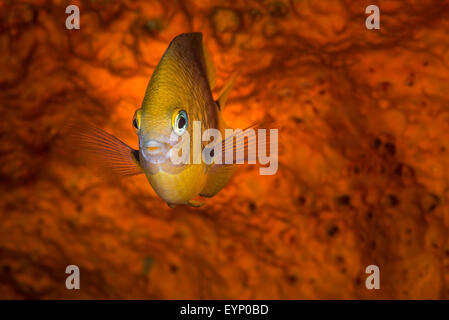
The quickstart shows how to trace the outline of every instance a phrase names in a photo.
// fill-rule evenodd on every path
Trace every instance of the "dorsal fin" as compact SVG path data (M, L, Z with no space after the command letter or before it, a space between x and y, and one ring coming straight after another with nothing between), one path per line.
M156 68L147 87L142 107L143 113L148 105L168 105L176 103L176 100L183 99L191 99L196 95L203 97L209 105L213 97L212 96L210 87L215 84L215 70L204 46L203 41L202 33L185 33L175 37L171 42L163 55Z
M231 76L231 77L225 84L221 90L218 98L217 101L218 106L221 111L223 109L225 105L230 92L233 86L238 75L238 71Z
M211 56L206 46L204 45L203 36L201 32L195 32L193 33L189 33L181 34L174 38L171 43L167 51L172 50L190 50L198 52L198 53L202 51L202 55L204 59L204 66L208 82L211 90L215 87L216 77L215 67L212 60Z
M211 56L208 50L204 44L204 41L203 43L203 53L205 61L206 66L206 70L209 84L211 91L215 86L216 78L216 74L215 67L212 60Z

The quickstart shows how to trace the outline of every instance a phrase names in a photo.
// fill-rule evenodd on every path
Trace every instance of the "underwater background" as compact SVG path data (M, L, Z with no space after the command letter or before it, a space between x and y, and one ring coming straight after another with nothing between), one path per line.
M434 0L392 1L313 0L215 1L169 0L151 1L0 1L0 264L0 299L132 299L416 299L420 298L445 299L449 298L449 171L449 1ZM170 41L179 33L201 31L217 69L217 92L235 71L241 71L223 114L231 127L243 128L268 115L279 123L279 170L275 176L260 176L256 166L241 166L229 185L200 208L181 206L171 209L152 190L144 175L121 179L97 172L68 147L64 134L70 118L84 119L117 136L131 146L137 147L137 138L131 122L135 110L140 107L151 74ZM81 30L67 30L65 7L77 3L81 13ZM380 7L380 30L365 29L366 7L374 3ZM81 290L66 290L66 267L73 264L80 267ZM365 268L372 264L380 266L380 290L367 290Z

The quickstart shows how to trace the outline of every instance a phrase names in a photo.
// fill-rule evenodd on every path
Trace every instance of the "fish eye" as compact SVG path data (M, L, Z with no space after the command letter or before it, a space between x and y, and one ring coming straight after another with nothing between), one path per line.
M133 127L137 130L139 130L140 126L140 109L137 109L133 117L132 123Z
M184 110L180 110L177 114L173 124L173 129L176 135L181 136L186 131L188 124L188 119L187 114Z

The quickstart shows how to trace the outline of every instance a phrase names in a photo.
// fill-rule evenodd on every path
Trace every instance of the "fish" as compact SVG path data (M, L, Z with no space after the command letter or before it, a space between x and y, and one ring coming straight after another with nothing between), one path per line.
M172 208L178 205L188 205L194 207L202 206L204 202L195 199L199 196L209 198L214 196L228 184L236 170L237 158L230 163L223 161L176 163L170 159L174 152L180 152L174 147L180 144L184 136L192 137L194 134L194 122L201 123L201 133L208 129L216 129L225 137L225 130L230 128L223 119L222 112L238 74L234 74L223 86L216 100L213 96L212 91L216 83L215 69L210 54L204 44L201 32L179 34L172 40L156 67L150 79L140 108L136 110L132 119L132 125L138 137L138 149L132 148L110 133L89 124L80 125L76 131L78 145L84 150L98 157L105 166L121 176L129 176L144 174L157 195ZM219 143L223 152L228 145L235 154L240 147L247 151L250 138L243 144L239 146L233 142L238 134L212 144L214 148ZM208 144L202 140L199 147L194 145L194 139L189 139L190 151L188 155L191 159L203 153Z

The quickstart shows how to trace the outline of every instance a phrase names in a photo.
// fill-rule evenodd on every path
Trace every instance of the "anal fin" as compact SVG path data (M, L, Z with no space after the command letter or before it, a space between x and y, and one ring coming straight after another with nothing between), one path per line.
M202 207L200 206L204 205L204 203L200 201L194 200L190 200L186 203L189 205L193 207Z

